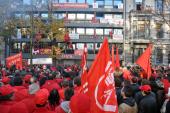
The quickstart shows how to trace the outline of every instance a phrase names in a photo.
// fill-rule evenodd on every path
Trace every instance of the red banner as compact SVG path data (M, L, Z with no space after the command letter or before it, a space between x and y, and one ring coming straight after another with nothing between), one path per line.
M17 70L18 69L22 69L22 52L19 53L15 55L11 56L10 56L6 58L6 64L9 69L12 65L16 65Z

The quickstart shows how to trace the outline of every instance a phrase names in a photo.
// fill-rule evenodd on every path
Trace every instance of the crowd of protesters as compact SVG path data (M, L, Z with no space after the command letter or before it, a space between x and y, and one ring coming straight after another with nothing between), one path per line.
M9 69L2 65L0 67L0 113L90 113L90 98L86 95L81 93L81 68L77 65L59 65L55 66L45 65L35 65L31 67L25 67L21 70L17 70L14 65ZM117 98L118 105L119 109L119 113L170 113L170 68L158 66L152 69L152 75L149 80L145 79L147 75L136 66L129 66L125 68L116 69L114 73Z

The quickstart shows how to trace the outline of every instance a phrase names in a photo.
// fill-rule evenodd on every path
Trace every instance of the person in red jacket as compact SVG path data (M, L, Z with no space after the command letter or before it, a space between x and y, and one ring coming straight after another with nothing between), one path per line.
M46 89L41 89L37 92L36 92L35 96L35 100L36 108L34 112L32 113L56 113L54 112L49 110L47 106L47 102L49 94L49 91Z
M5 85L9 84L10 80L10 78L8 77L3 77L1 81L3 84L4 85Z
M26 89L23 85L23 81L21 77L18 76L14 78L14 82L15 96L15 101L20 101L24 99L29 96L28 89Z
M75 94L74 97L73 95L70 101L70 106L69 104L71 112L72 113L90 113L90 99L87 95L82 93L77 93L79 94Z
M12 108L10 107L16 103L17 102L13 101L14 93L14 89L9 85L5 85L1 87L0 88L0 113L9 113L9 110Z

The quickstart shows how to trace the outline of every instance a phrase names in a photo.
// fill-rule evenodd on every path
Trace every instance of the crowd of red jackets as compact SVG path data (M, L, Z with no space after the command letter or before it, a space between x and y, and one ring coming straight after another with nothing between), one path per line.
M78 65L66 66L37 66L29 67L22 70L17 70L14 66L11 70L3 66L0 67L0 78L1 76L0 83L0 113L90 113L90 100L88 96L82 93L80 93L82 89L81 84L81 80L80 76L81 74L81 70ZM161 71L153 72L152 77L159 78L161 74L163 74L160 80L163 85L164 94L167 94L170 86L170 81L166 78L170 76L167 70L161 73L162 69ZM120 77L121 74L116 76L123 80L130 79L126 77L126 72L124 77L124 75ZM140 90L151 90L147 86L143 86ZM135 72L131 74L134 74L137 78Z

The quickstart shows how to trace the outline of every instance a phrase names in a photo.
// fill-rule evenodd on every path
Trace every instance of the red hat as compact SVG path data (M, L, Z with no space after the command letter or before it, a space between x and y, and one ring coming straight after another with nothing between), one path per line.
M35 97L35 103L41 105L45 104L47 102L49 94L49 91L46 89L40 89L40 90L36 92Z
M147 91L145 92L151 91L151 89L150 85L142 85L144 86L140 86L140 90L143 91Z
M32 76L33 75L27 74L29 75L25 75L24 80L25 81L29 82Z
M5 84L9 83L10 82L10 78L6 77L3 77L1 81Z
M72 97L70 103L70 108L72 112L73 113L89 113L90 111L90 98L85 94L79 93L73 96Z
M1 87L0 88L0 96L5 96L10 94L14 92L14 89L9 85L5 85Z

